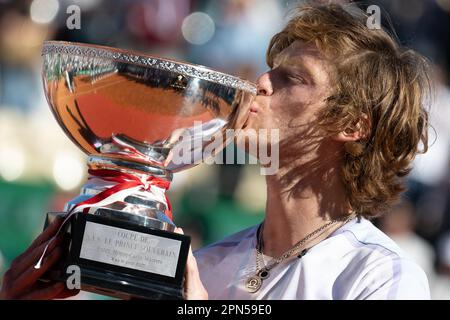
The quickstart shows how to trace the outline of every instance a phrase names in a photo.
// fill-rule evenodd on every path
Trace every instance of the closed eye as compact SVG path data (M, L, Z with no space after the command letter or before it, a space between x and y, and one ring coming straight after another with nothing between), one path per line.
M288 78L296 82L304 85L308 85L308 81L302 76L300 75L288 74Z

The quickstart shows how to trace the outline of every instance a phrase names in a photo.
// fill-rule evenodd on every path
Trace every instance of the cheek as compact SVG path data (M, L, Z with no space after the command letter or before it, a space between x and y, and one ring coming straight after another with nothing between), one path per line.
M273 104L272 121L273 127L277 126L281 140L288 140L291 138L305 137L310 132L314 131L316 126L317 112L321 107L320 97L315 97L311 91L304 87L305 88L286 89L277 97Z
M295 118L301 118L308 113L312 102L311 98L307 89L305 88L291 87L293 88L287 88L280 92L279 93L272 102L272 110L275 116L279 118L284 120L283 122L290 121Z

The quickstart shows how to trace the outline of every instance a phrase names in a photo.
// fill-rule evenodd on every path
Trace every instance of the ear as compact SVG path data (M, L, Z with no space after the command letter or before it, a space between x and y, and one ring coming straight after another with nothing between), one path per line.
M370 128L370 123L369 119L367 115L363 114L363 115L355 124L350 127L348 127L344 130L332 136L332 139L336 141L345 143L346 142L355 142L366 138L369 136Z

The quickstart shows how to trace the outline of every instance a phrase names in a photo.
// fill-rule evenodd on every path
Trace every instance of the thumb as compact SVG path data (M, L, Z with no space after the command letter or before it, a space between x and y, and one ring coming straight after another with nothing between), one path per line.
M174 231L176 233L185 235L184 234L184 232L182 228L178 227L176 227Z
M186 265L185 276L185 285L184 289L185 293L185 298L188 300L208 300L208 294L201 281L200 277L197 263L195 258L192 252L192 247L190 246ZM176 228L174 233L184 234L183 230L180 228Z

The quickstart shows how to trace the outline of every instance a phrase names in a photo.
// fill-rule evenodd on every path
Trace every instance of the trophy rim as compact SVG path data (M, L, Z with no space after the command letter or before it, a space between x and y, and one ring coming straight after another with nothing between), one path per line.
M42 56L49 54L66 54L103 59L104 58L145 67L155 68L167 71L180 73L185 76L197 78L251 93L256 95L257 89L256 83L225 73L221 72L205 66L168 58L164 58L154 55L146 54L136 51L100 45L76 42L48 40L43 42L42 52Z

